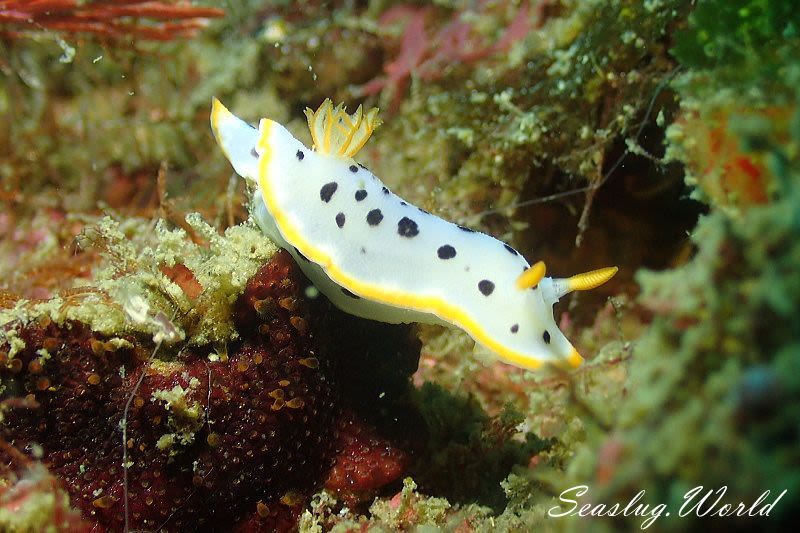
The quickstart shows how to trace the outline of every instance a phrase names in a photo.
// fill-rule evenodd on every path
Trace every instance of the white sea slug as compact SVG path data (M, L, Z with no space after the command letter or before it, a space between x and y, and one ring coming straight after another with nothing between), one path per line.
M444 220L415 207L389 191L377 177L353 159L379 124L376 108L364 114L360 106L353 116L326 100L317 111L305 110L314 145L310 150L276 122L262 118L257 129L233 115L215 98L210 121L217 140L236 172L255 185L255 219L268 237L291 253L313 284L337 306L352 315L392 323L418 322L456 325L508 363L532 370L546 363L577 368L583 359L558 328L553 317L553 305L569 291L590 289L607 281L618 271L614 266L563 279L545 278L545 266L541 261L531 266L514 248L490 236Z

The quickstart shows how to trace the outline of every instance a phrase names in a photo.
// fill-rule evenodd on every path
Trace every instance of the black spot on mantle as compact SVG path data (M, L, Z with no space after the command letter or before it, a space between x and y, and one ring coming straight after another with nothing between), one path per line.
M445 260L450 259L456 256L456 250L453 246L449 245L444 245L439 247L437 251L438 258Z
M374 209L369 211L366 218L367 223L371 226L377 226L384 218L380 209Z
M495 284L492 281L483 279L478 284L478 288L481 293L485 296L490 296L493 292L495 288Z
M413 220L407 217L403 217L398 223L398 234L403 237L409 238L413 238L419 234L419 229L417 223Z
M320 190L320 199L325 202L328 203L331 199L333 195L336 191L339 185L335 182L331 182L324 185Z

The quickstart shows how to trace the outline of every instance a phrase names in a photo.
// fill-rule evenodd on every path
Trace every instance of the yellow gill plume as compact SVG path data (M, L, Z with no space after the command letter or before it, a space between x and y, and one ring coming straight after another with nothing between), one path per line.
M339 104L334 108L331 99L326 99L315 112L307 107L305 111L314 146L314 150L318 152L352 159L368 140L373 132L382 122L378 117L379 108L372 108L365 114L360 104L355 113L351 115L346 112L344 104Z

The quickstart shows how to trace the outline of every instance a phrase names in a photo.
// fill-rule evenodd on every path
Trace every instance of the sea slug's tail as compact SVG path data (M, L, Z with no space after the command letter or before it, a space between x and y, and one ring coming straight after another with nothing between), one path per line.
M255 147L259 137L259 131L232 114L217 98L212 99L211 125L214 135L223 152L232 165L237 174L249 180L257 181L258 169L258 154Z

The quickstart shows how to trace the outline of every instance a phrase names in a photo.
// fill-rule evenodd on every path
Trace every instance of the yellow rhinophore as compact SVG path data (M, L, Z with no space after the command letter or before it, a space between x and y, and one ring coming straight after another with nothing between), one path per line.
M537 285L546 274L546 267L544 261L539 261L523 272L517 279L516 284L519 289L528 289Z
M590 271L572 276L566 280L570 291L580 291L593 289L607 282L617 273L618 268L615 266Z

